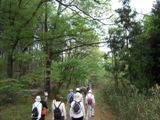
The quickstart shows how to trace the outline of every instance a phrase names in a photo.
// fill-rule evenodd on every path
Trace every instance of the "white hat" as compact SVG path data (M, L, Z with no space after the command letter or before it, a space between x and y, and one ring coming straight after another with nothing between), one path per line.
M41 101L41 97L40 96L36 96L35 101L40 102Z
M80 90L80 88L75 88L77 89L75 90L79 92Z
M92 90L87 91L90 93L92 93Z

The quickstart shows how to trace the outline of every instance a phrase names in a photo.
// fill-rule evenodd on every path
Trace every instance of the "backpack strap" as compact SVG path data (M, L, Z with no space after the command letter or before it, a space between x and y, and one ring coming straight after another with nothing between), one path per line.
M58 107L59 108L62 102L61 101Z
M55 105L55 102L54 104L55 108L57 108L59 108L62 102L61 101L59 105L58 106L58 107ZM60 111L62 112L61 108Z
M54 105L56 107L54 108L59 108L62 102L60 102L60 105L59 103L58 107L55 105L55 102Z
M38 111L38 109L37 106L38 107L40 103L36 106L35 105L34 103L33 107L32 112L34 108L37 108ZM33 118L37 118L39 116L35 117L31 117ZM39 115L39 110L38 113Z
M39 107L37 106L41 103L39 103L36 107L34 103L34 107L32 108Z
M76 101L74 100L75 103L73 104L77 104L76 103L80 105L81 107L80 102L82 101Z
M80 104L81 101L78 101L74 100L75 102Z

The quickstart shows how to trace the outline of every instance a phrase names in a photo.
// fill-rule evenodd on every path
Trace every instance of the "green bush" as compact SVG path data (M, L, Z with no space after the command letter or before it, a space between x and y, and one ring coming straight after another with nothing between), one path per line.
M154 88L149 91L146 93L139 93L137 88L131 85L128 85L130 86L123 88L125 87L120 86L118 91L115 90L113 84L109 83L105 89L105 93L104 93L107 98L106 98L109 102L112 107L116 112L117 116L117 120L159 120L160 116L160 105L159 107L160 101L159 102L160 97L160 92L159 88Z
M40 87L42 83L43 83L45 78L44 77L44 68L42 67L43 68L38 68L33 70L33 71L22 76L20 77L22 78L20 78L22 82L21 82L24 86L25 84L25 86L28 90L30 88L31 89Z
M2 108L0 108L4 110L2 110L1 110L0 115L0 119L3 120L23 120L21 119L26 120L31 120L31 111L32 103L30 102L24 101L26 102L20 103L14 104L14 105L4 106L4 109Z
M11 79L6 79L4 80L0 80L0 99L1 97L0 101L0 105L2 105L8 103L15 103L23 94L24 96L24 93L22 94L23 93L19 91L21 91L23 87L21 83L20 84L19 80Z

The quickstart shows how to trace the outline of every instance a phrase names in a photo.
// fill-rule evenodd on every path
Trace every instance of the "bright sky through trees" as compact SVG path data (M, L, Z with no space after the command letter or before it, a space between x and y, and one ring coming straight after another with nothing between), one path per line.
M131 1L130 4L133 10L135 10L139 13L145 14L149 14L151 11L154 1L155 0L129 0ZM120 8L122 4L121 1L122 0L111 0L111 3L113 11L116 9ZM105 45L101 45L100 50L104 51L105 52L109 51L109 50Z
M141 13L145 13L146 14L150 12L153 5L154 0L131 0L130 6L131 4L132 9L136 9L137 12ZM113 10L118 8L122 5L121 4L120 0L114 0L110 1L112 2L111 6L112 4L112 8Z

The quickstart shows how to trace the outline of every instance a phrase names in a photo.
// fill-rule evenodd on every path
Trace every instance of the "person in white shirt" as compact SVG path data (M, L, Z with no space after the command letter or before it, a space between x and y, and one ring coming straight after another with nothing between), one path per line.
M32 112L34 108L37 107L38 112L38 116L37 117L33 117L32 115L32 120L40 120L41 118L42 104L40 103L41 99L41 97L40 96L36 96L35 101L32 106Z
M52 109L53 115L52 120L66 120L67 119L66 114L65 104L63 103L61 99L62 98L59 94L58 96L57 94L56 99L57 100L53 100L52 105ZM58 106L61 112L61 118L60 119L56 119L54 113L54 111Z
M75 94L77 97L78 101L84 102L83 101L83 94L82 96L80 88L76 88L76 93Z
M96 111L94 111L95 103L95 98L93 94L92 95L92 90L89 90L85 98L86 112L86 119L88 120L89 117L93 117L94 116L94 112Z
M80 96L78 95L80 94L75 94L74 96L74 100L71 104L70 111L70 116L72 120L83 120L85 117L85 110L84 105L82 101ZM74 108L74 106L76 102L79 104L79 108L81 109L77 110L80 112L75 113Z

